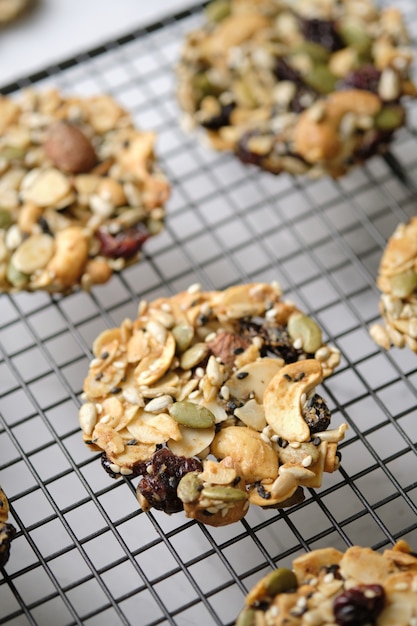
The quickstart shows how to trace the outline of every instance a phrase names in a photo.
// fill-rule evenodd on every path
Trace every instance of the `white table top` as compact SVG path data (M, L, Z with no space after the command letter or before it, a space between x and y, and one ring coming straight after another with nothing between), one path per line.
M115 37L121 36L139 27L152 23L160 18L174 13L192 4L192 0L55 0L38 0L32 11L18 20L0 29L0 86L8 84L20 78L42 69L57 61L64 60L80 52L90 49Z

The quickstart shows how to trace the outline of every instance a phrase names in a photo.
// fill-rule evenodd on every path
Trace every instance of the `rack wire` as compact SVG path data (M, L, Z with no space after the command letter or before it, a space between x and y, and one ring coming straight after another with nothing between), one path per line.
M368 326L378 319L378 295L375 278L382 251L396 225L416 213L417 147L416 140L417 104L409 104L409 127L399 133L388 156L375 158L343 178L314 181L282 175L276 177L237 163L231 156L214 152L180 129L173 65L184 35L201 21L201 6L192 8L4 87L0 92L11 95L30 85L84 95L107 91L132 112L139 126L158 132L158 156L174 187L164 232L147 243L142 261L114 277L109 284L65 297L38 294L1 295L0 302L0 477L11 506L11 521L18 529L9 562L0 576L0 624L15 626L52 624L56 625L230 625L241 608L246 590L275 565L287 565L305 550L332 545L343 550L350 544L369 545L379 550L401 536L417 547L416 356L409 350L382 351L369 339ZM342 365L322 387L336 425L345 420L349 425L340 472L327 476L321 489L307 490L305 501L286 511L266 511L253 507L242 522L222 528L210 528L186 519L182 513L170 517L156 511L142 513L136 501L134 485L127 479L112 481L101 469L99 459L83 445L77 418L81 388L91 355L92 340L104 329L136 315L138 301L173 293L199 281L205 289L221 289L237 282L278 280L286 293L321 324L327 339L342 351ZM411 0L398 2L412 32L417 32L417 8Z

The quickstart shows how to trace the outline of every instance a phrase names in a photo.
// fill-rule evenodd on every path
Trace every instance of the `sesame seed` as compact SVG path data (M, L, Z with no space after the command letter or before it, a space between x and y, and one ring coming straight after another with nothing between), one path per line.
M309 467L312 463L312 457L311 455L307 455L302 461L303 468L304 467Z

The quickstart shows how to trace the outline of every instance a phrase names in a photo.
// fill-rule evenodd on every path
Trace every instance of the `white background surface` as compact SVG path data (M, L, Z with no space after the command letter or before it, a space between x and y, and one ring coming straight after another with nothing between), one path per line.
M94 47L113 38L118 37L196 3L190 0L37 0L34 7L28 14L0 29L0 87L57 62Z

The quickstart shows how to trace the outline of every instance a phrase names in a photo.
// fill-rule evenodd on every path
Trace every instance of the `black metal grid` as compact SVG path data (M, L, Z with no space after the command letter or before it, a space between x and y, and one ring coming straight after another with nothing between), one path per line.
M275 564L288 565L302 551L330 545L343 549L352 543L380 548L402 536L417 547L416 356L408 350L381 351L369 338L368 328L378 317L378 299L375 278L381 253L396 224L416 212L417 149L416 142L417 104L409 105L409 128L400 132L387 158L376 158L341 179L316 181L264 174L241 165L228 155L215 153L181 131L174 93L173 67L183 35L201 21L200 8L191 9L3 88L2 93L14 93L26 85L55 86L69 93L87 94L108 91L134 114L140 127L158 131L158 154L173 186L165 232L148 243L142 262L113 278L108 285L63 298L41 294L2 295L0 299L0 477L11 504L11 520L18 530L10 559L0 578L0 625L84 625L231 624L242 605L245 591ZM342 351L342 366L322 387L332 409L334 425L346 420L349 425L340 472L326 477L322 489L306 492L306 501L285 512L252 509L241 523L218 529L198 525L180 514L170 517L158 512L141 513L132 486L127 479L114 482L102 471L99 461L82 443L77 418L82 382L87 371L92 341L101 330L136 314L137 302L180 290L197 281L205 288L222 288L237 282L279 279L286 293L320 322L328 339ZM399 2L413 33L417 30L417 8L411 0Z

